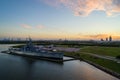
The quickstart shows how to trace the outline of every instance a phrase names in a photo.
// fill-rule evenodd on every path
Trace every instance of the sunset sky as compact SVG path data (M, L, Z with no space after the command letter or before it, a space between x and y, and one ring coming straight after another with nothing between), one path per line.
M34 39L64 39L83 40L88 39L86 40L93 39L97 39L109 37L110 35L112 36L114 40L120 40L120 0L0 0L0 38L10 37L11 38L25 38L29 36Z

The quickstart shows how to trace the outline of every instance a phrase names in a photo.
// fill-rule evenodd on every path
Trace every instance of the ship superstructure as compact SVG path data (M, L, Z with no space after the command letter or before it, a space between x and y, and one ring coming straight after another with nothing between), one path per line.
M30 37L27 42L27 44L20 48L16 49L14 48L10 49L11 54L12 53L18 54L21 55L19 54L24 55L33 56L34 58L34 56L38 58L43 58L54 59L58 59L62 60L64 55L63 53L55 51L56 50L51 50L48 48L43 47L45 46L34 45L32 44L32 40Z

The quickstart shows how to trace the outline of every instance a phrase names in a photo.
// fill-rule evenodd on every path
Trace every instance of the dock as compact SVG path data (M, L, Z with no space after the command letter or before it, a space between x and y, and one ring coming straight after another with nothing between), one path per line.
M80 59L76 59L74 58L72 59L67 59L62 61L64 62L69 61L78 60Z

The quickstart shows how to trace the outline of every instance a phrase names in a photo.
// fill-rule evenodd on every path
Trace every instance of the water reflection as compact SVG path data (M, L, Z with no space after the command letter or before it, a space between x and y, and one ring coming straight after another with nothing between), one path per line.
M26 70L25 74L25 78L23 79L30 80L31 80L32 76L31 78L33 71L33 69L35 61L36 60L32 59L23 57L23 59L25 63Z
M0 53L0 80L120 80L116 78L98 69L93 66L90 65L85 62L84 62L77 60L64 62L64 64L53 63L53 62L42 60L37 60L23 57ZM0 48L1 50L7 48L6 46L1 46L0 44ZM64 58L67 59L69 58Z

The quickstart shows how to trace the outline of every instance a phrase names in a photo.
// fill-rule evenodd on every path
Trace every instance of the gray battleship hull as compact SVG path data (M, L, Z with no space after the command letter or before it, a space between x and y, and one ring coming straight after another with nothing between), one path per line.
M28 57L40 59L42 58L49 59L59 60L63 60L63 53L55 52L31 52L17 51L10 51L12 52L8 52L11 54L23 56Z

